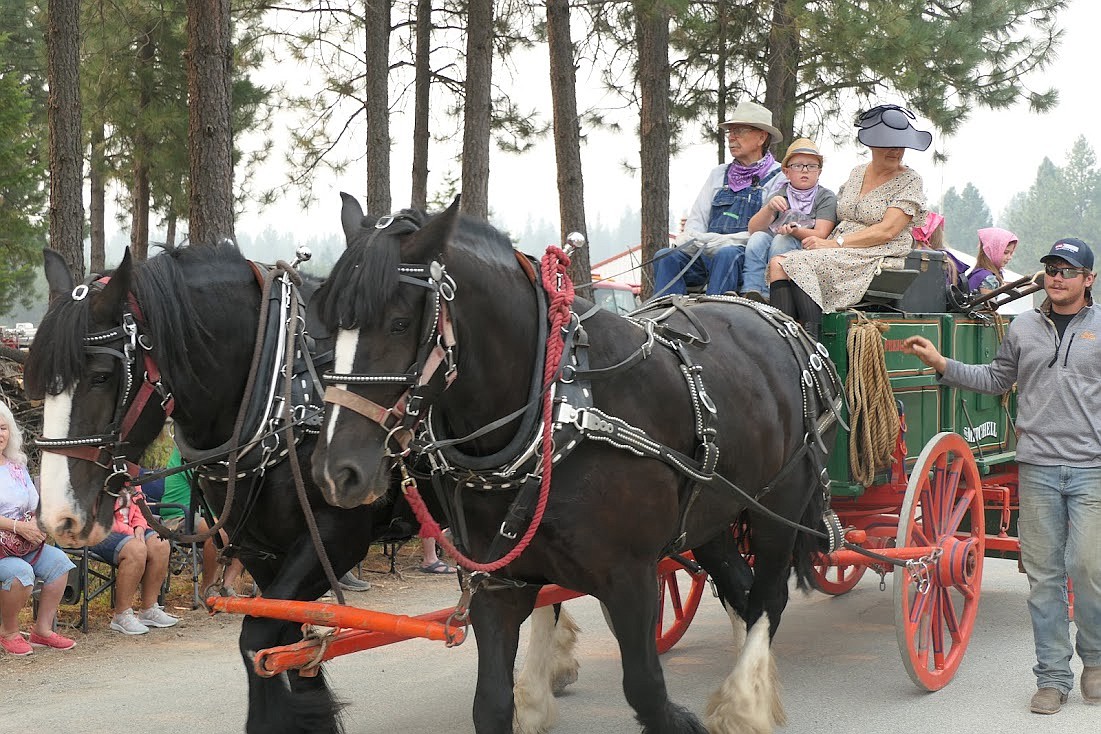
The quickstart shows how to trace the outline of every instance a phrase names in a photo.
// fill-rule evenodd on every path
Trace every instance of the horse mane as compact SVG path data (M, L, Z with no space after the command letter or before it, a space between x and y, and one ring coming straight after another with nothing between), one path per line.
M204 264L213 273L225 273L233 267L246 265L245 259L236 246L227 240L213 246L193 247L164 246L162 253L134 266L131 287L144 316L144 326L156 344L161 368L170 385L176 381L173 376L184 376L199 384L204 384L201 375L216 373L217 362L209 332L204 328L192 297L192 289L185 277L185 267ZM64 392L85 377L84 337L88 334L91 298L75 301L63 296L46 313L39 328L25 374L28 394L33 397Z
M60 296L47 311L39 326L25 366L24 376L27 395L33 399L41 399L45 394L58 395L79 382L85 375L85 356L83 339L87 334L89 315L89 298L77 301L65 296Z
M399 218L386 230L376 230L370 227L375 218L365 216L364 227L348 244L345 251L317 293L318 315L329 330L357 328L377 323L396 294L399 285L398 266L402 261L399 236L415 232L439 214L430 216L418 210L406 209L401 212L409 218ZM461 215L454 237L449 246L481 260L514 267L515 263L511 242L506 236L487 222Z
M157 349L159 365L170 385L178 382L177 376L185 377L197 385L205 385L207 376L217 373L219 364L214 348L215 341L208 329L203 326L201 315L194 302L194 274L189 284L186 273L198 267L207 268L206 272L220 276L245 268L242 272L247 274L247 262L235 243L227 239L214 245L194 246L163 246L163 252L135 267L131 288L144 315L147 328Z

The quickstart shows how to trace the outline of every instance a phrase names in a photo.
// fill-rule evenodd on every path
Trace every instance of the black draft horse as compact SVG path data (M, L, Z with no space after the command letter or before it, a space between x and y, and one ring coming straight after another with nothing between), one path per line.
M517 441L516 423L490 425L530 403L542 320L537 291L507 238L487 224L457 215L457 204L417 229L406 222L381 229L361 220L358 204L347 196L342 218L349 245L318 294L319 316L336 335L334 383L345 383L353 398L326 401L326 418L313 460L315 478L331 503L348 508L372 502L386 491L397 446L393 423L368 419L350 404L405 407L416 399L422 422L404 426L420 433L411 443L457 438L464 458L442 480L444 495L457 497L451 511L465 520L466 535L458 538L472 558L485 563L516 544L494 542L516 490L482 483L489 472L468 471ZM592 595L604 604L621 650L624 694L646 732L704 732L696 716L669 700L656 649L657 562L684 529L684 544L712 577L744 646L734 670L710 701L705 725L712 732L762 732L783 721L769 646L788 599L788 581L794 566L801 586L807 586L816 539L756 510L733 490L707 485L689 504L690 483L667 463L640 457L602 441L582 440L556 468L542 525L522 555L496 574L503 581L473 595L470 610L480 656L473 716L478 733L511 732L514 718L528 731L542 728L511 697L519 627L532 610L539 584L554 583ZM719 453L716 471L786 519L821 529L824 506L824 466L837 422L823 421L817 449L808 450L808 423L836 409L837 383L824 377L828 390L801 389L814 345L770 309L759 311L747 303L703 302L671 313L665 333L710 334L706 348L688 347L714 404ZM648 338L645 326L576 300L574 313L589 315L584 322L591 370L629 362L620 372L590 382L595 407L644 431L655 441L691 458L698 447L696 420L681 360L662 345L642 360L630 358ZM438 340L458 355L451 384L424 369L425 349ZM731 527L748 522L752 571L740 554ZM436 288L447 316L432 302ZM419 381L421 394L404 392Z
M162 384L174 395L176 436L199 451L229 442L247 383L259 321L261 289L249 263L231 242L217 245L171 249L143 263L133 264L128 252L105 286L75 287L58 253L46 251L46 270L52 300L25 366L29 393L45 397L44 439L103 437L135 400L131 386L143 381L140 358L126 375L119 340L89 346L87 336L113 331L129 317L139 326L138 342L160 367ZM288 460L268 469L250 501L249 479L239 479L234 503L228 510L226 529L240 547L240 556L266 598L314 600L329 588L295 490ZM259 677L252 667L255 652L303 639L298 623L245 616L238 642L250 685L247 731L255 734L341 732L340 709L321 674L311 678L290 670L285 676ZM104 491L109 469L91 461L43 452L40 524L65 547L98 543L110 530L113 501ZM310 478L309 459L316 439L308 435L297 445L307 492L326 552L338 577L366 555L370 541L386 529L400 505L386 503L345 510L327 504ZM544 629L532 629L548 673L570 680L570 625L560 626L568 639L556 632L553 616L543 617ZM166 417L158 395L140 412L121 445L112 447L134 463L161 429ZM207 506L220 513L227 493L224 481L199 481ZM307 278L300 290L308 299L318 284ZM321 329L307 318L307 331L320 337ZM329 348L319 340L318 351Z

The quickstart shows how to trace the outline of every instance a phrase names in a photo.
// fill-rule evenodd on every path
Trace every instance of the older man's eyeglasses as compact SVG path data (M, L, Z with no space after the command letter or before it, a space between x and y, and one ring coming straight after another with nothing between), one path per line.
M737 127L731 127L720 130L722 134L728 137L732 137L740 139L751 133L758 132L763 132L754 127L744 126Z
M1045 273L1049 276L1053 276L1059 275L1064 279L1072 279L1087 272L1083 268L1069 267L1060 267L1052 265L1045 265Z
M787 167L794 171L805 172L816 172L821 169L821 165L817 164L789 164Z

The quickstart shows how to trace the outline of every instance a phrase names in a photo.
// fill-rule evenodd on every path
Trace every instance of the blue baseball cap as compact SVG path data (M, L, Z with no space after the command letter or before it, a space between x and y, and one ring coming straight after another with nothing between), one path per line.
M1040 258L1041 262L1046 263L1051 260L1061 259L1073 266L1093 272L1094 264L1094 255L1088 244L1078 238L1062 238L1054 244L1048 254Z

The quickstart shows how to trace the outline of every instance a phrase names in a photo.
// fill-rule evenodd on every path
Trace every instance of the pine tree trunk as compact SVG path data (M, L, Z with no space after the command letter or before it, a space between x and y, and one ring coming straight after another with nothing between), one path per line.
M140 121L134 138L131 219L131 254L135 261L142 261L147 258L149 241L150 181L149 159L151 142L145 127L144 113L153 101L153 66L155 54L154 28L147 28L138 38L139 44L136 55L136 68L139 85L138 114Z
M564 243L568 234L575 231L587 237L582 166L580 147L580 133L576 97L575 63L570 33L569 0L547 0L547 33L550 58L550 74L560 219L560 242ZM591 283L590 250L586 247L573 252L569 275L575 286Z
M83 253L83 235L84 213L82 195L83 173L79 55L80 46L79 5L75 2L50 2L47 11L47 76L49 91L47 105L49 136L50 196L50 221L49 230L50 246L62 255L76 281L83 280L85 272Z
M388 84L389 78L389 53L391 0L367 0L365 4L366 38L365 56L367 139L367 211L381 215L389 213L392 208L390 181L390 145Z
M772 112L775 126L783 133L785 141L789 142L793 139L799 57L799 34L794 22L792 6L795 0L772 0L773 16L769 34L768 65L766 81L765 106ZM783 151L773 150L778 155Z
M231 126L232 53L230 0L187 0L188 30L189 161L191 198L189 208L190 240L193 245L211 245L225 238L235 240L233 200L233 132Z
M101 273L105 271L105 211L106 181L105 140L104 125L100 123L92 127L90 139L90 262L90 273Z
M431 79L430 54L431 50L432 13L431 0L418 0L416 14L415 84L415 97L411 207L422 210L427 209L428 153L430 135L429 122Z
M659 249L668 245L670 184L669 179L670 136L669 99L670 95L669 72L669 9L662 0L651 3L636 2L638 33L638 71L641 100L640 131L641 171L641 242L644 261L651 260ZM652 268L643 268L642 297L647 298L653 291Z
M468 6L463 150L462 156L461 211L483 220L488 218L489 151L491 116L491 97L494 5L492 0L470 0Z
M727 119L727 99L729 92L727 82L727 67L730 55L728 50L729 24L728 0L717 0L717 26L716 30L717 36L715 65L717 82L716 127ZM716 135L717 155L717 165L725 163L728 152L727 140L724 135Z
M172 208L169 208L168 214L166 218L166 238L165 242L166 248L170 249L175 247L177 231L177 216Z

